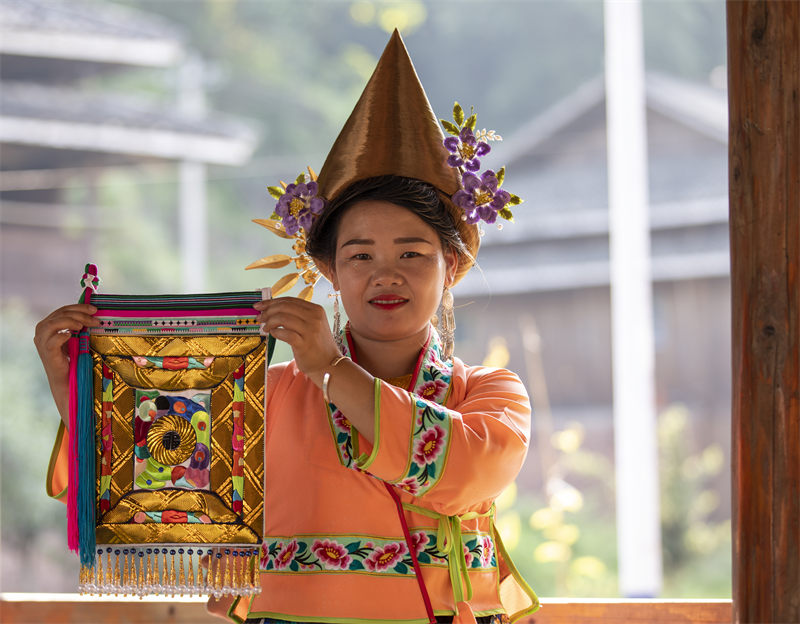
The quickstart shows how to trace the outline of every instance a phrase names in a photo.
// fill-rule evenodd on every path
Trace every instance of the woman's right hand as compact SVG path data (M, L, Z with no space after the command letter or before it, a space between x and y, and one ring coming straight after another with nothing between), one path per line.
M72 304L57 309L37 324L34 337L34 343L45 370L52 395L64 422L68 424L69 361L67 344L72 332L78 332L84 327L96 327L100 322L92 316L98 309L90 304Z

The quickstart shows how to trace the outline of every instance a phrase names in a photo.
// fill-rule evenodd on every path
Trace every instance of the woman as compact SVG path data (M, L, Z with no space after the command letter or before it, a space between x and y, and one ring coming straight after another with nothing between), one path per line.
M518 473L527 451L530 407L522 382L510 371L467 366L449 354L431 323L445 293L442 316L450 316L448 289L470 269L478 246L477 211L501 211L507 201L490 204L492 193L503 199L489 175L480 177L481 186L456 174L465 159L485 151L463 131L457 144L444 142L398 33L394 34L366 89L323 166L318 182L289 185L276 210L286 232L302 241L298 257L323 273L340 293L349 321L341 337L331 332L323 308L301 298L281 297L256 304L265 330L292 346L293 361L270 367L267 384L265 535L261 553L261 593L251 599L210 601L211 612L253 622L495 622L529 613L539 604L506 556L494 528L493 501ZM73 305L60 309L37 326L36 342L61 413L65 413L67 359L62 355L63 331L95 326L90 306Z

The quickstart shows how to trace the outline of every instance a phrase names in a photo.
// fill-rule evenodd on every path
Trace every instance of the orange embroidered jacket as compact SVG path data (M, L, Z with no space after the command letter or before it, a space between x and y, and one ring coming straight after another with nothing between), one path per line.
M262 617L319 622L426 622L425 609L408 550L415 550L435 614L460 616L458 620L507 612L513 620L537 609L539 600L513 567L494 528L493 500L514 480L526 456L530 423L530 407L526 391L517 376L507 370L465 366L460 360L442 361L438 337L432 329L428 345L422 351L408 390L380 381L375 386L375 445L363 439L334 405L325 405L321 392L291 362L270 366L267 384L265 531L260 560L261 594L228 602L228 613L234 620ZM48 492L57 495L66 485L66 447L59 432L48 481ZM396 505L383 483L389 483L398 490L412 540L406 542Z

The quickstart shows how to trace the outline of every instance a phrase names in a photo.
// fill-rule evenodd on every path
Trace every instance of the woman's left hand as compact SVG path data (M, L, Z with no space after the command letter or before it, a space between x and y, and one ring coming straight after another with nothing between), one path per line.
M264 330L276 338L285 342L291 346L296 364L300 370L310 378L321 376L323 372L340 353L338 347L330 329L326 313L321 306L298 298L290 297L280 297L255 303L254 308L260 311L258 321L263 324Z

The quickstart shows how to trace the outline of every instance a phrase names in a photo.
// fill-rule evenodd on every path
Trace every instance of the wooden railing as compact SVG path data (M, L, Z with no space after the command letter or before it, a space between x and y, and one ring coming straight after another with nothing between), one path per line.
M0 623L9 624L221 624L222 620L207 615L203 599L187 598L163 599L122 597L114 599L89 597L72 594L18 594L0 594ZM596 599L588 600L543 598L540 612L520 622L523 624L647 624L651 623L670 624L730 624L732 608L730 600L638 600Z

